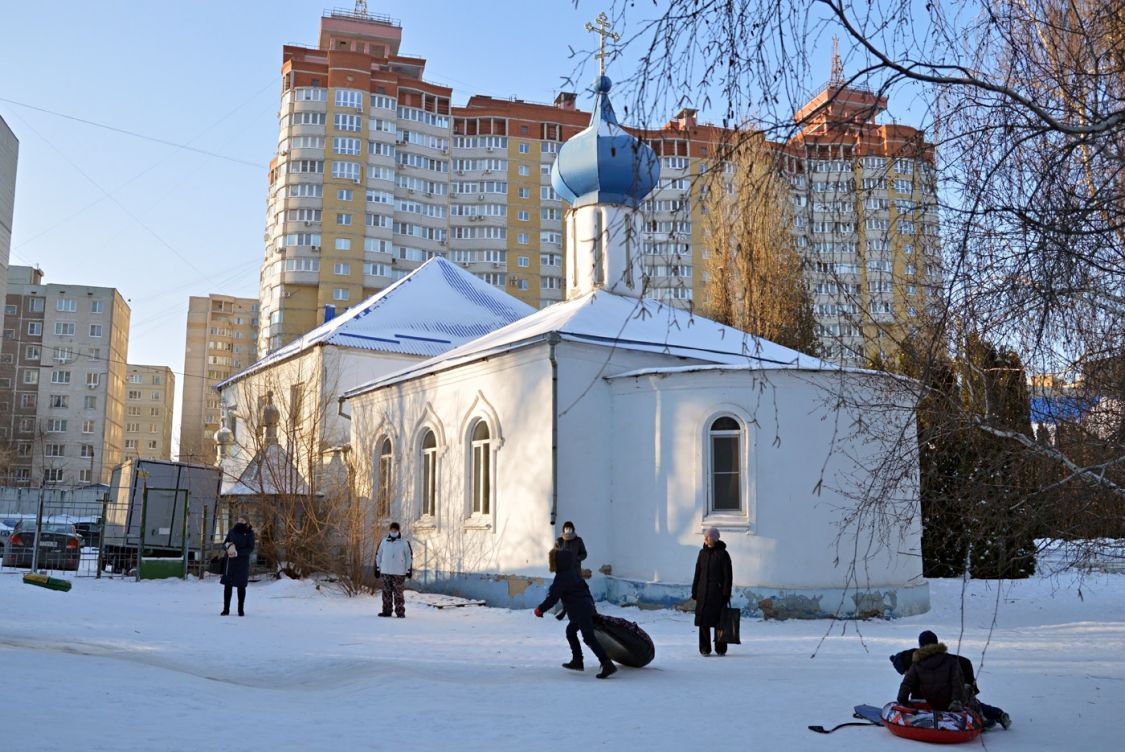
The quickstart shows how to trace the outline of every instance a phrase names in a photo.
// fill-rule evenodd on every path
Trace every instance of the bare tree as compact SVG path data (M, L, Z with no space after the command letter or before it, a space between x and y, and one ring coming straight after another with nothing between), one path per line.
M988 400L965 399L946 405L958 419L947 424L993 437L1027 467L1035 467L1038 485L1021 504L1032 519L1049 519L1060 499L1068 510L1107 509L1119 519L1125 509L1125 385L1120 378L1096 378L1097 374L1122 372L1125 354L1125 14L1114 0L982 0L967 4L915 3L904 0L847 3L842 0L765 3L754 0L669 0L655 8L618 1L611 15L640 60L634 75L621 83L636 92L630 117L654 120L673 108L691 106L713 112L727 127L751 118L769 140L787 142L804 124L793 115L816 91L818 54L838 34L848 75L844 82L911 105L911 117L936 145L944 285L929 315L931 335L920 337L917 329L892 334L917 360L909 370L919 375L938 372L944 364L973 362L967 344L978 331L1033 374L1058 374L1069 386L1064 395L1087 407L1057 417L1050 442L1016 427ZM962 388L972 389L972 380L963 369L952 369ZM918 392L919 403L928 396L923 377Z
M792 230L792 215L788 184L780 175L777 150L759 134L735 132L712 168L703 176L700 187L705 239L708 245L710 280L702 312L709 317L733 327L807 353L816 354L818 343L812 308Z
M351 459L346 448L335 442L326 428L335 416L336 404L332 365L313 357L251 374L235 384L223 404L236 405L238 418L233 447L222 464L229 479L241 485L245 500L238 502L234 513L246 513L258 528L260 558L281 571L297 577L324 574L334 578L347 593L354 594L366 587L374 537L372 512L353 494Z

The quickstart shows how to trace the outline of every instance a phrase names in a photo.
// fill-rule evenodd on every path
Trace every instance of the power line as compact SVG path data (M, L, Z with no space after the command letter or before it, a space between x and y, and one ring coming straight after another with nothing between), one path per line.
M140 139L165 145L219 159L260 169L267 169L264 165L216 153L179 143L147 135L105 124L10 99L0 96L0 101L92 126L134 137Z
M247 97L235 107L218 119L200 131L179 148L197 150L188 145L227 120L265 91L278 83L279 78L275 76L266 84ZM12 253L60 227L89 209L106 200L109 196L102 196L77 210L66 217L13 247ZM116 187L113 192L119 191L163 164L166 158L162 158ZM170 188L160 199L166 198L170 193Z

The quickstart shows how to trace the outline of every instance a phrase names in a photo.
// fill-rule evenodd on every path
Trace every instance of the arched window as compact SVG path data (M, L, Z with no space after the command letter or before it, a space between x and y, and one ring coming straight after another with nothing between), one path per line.
M427 430L422 439L421 449L422 473L421 504L421 515L432 517L436 515L436 495L437 461L438 454L436 437L432 430Z
M711 424L709 432L710 486L710 512L721 513L742 512L741 483L741 428L739 422L729 416L720 416Z
M380 443L378 458L378 483L376 499L376 513L379 518L386 518L390 516L390 504L391 498L393 457L391 440L388 436Z
M473 429L471 440L471 460L472 474L471 478L472 496L472 513L476 515L488 515L492 514L491 503L491 463L492 443L489 428L486 422L482 420L476 423Z

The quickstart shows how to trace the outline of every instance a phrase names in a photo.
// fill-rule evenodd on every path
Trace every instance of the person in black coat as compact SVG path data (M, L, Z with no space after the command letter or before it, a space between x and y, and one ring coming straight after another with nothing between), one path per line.
M562 534L556 541L555 548L559 550L567 550L574 554L572 566L581 574L583 561L587 558L587 551L582 538L577 536L573 522L569 521L563 523ZM557 620L562 620L566 615L565 607L560 606L556 614Z
M1012 721L1009 715L999 707L989 705L983 702L977 697L980 691L975 680L975 672L971 661L966 657L953 654L959 663L965 687L965 694L971 707L978 709L984 719L986 728L991 727L998 723L1005 729L1010 728ZM912 665L918 650L911 648L890 656L891 663L900 675L905 675ZM919 649L938 643L938 638L934 632L927 630L919 634Z
M593 617L596 612L594 601L587 585L575 565L573 552L563 549L553 549L555 577L549 589L547 597L533 612L536 617L542 618L544 612L561 600L569 620L566 636L572 652L572 660L561 665L568 669L580 671L584 670L583 654L577 635L581 632L583 640L600 662L601 671L595 677L605 679L618 670L594 634Z
M723 609L728 606L731 598L733 581L731 559L717 529L711 526L705 533L703 546L698 555L693 579L691 595L695 602L695 624L699 629L699 645L700 655L711 656L711 629L717 628ZM727 643L719 641L716 631L715 652L721 656L727 653Z
M224 572L220 580L224 587L224 606L221 615L229 615L233 588L237 588L238 600L238 616L245 616L244 607L250 567L250 557L255 547L255 534L247 519L240 516L227 535L224 542L225 558Z
M587 557L587 551L582 538L576 535L574 524L570 520L563 523L562 534L556 541L556 548L560 550L568 550L574 554L573 567L579 571L582 569L582 563Z

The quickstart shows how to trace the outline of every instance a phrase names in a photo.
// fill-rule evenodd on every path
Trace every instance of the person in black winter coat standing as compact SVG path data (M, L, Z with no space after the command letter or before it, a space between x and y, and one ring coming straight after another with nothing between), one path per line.
M576 535L574 523L570 521L565 521L562 530L562 534L556 541L556 548L560 550L567 550L574 554L573 565L580 573L582 568L582 563L587 557L587 551L582 538Z
M696 603L695 610L695 624L699 630L699 649L702 656L711 656L711 630L717 627L724 608L728 606L731 598L733 581L731 559L717 529L711 526L704 534L704 544L697 558L691 594ZM719 641L716 632L715 652L721 656L727 653L727 643Z
M229 615L233 588L237 588L238 602L238 616L244 616L245 597L249 576L251 554L255 547L255 534L246 517L240 517L228 533L224 541L225 559L224 573L221 578L221 582L224 586L224 605L221 615Z
M572 652L572 660L561 665L565 668L578 671L584 670L583 655L577 634L581 632L583 640L600 662L601 671L595 677L605 679L618 671L594 634L593 617L596 611L592 596L574 561L574 553L565 549L554 549L552 553L556 575L549 589L547 597L533 612L536 617L542 618L544 612L561 600L569 620L566 636Z
M562 535L557 538L555 546L556 550L566 550L574 554L572 567L581 575L582 569L582 563L587 557L587 551L582 538L576 535L574 523L569 520L563 523ZM565 607L560 606L556 614L557 620L562 620L566 615Z

